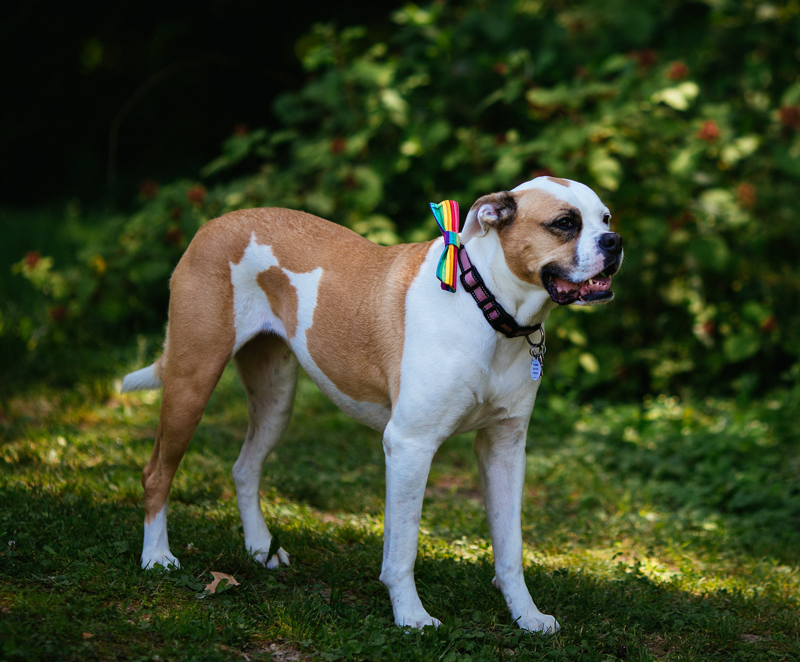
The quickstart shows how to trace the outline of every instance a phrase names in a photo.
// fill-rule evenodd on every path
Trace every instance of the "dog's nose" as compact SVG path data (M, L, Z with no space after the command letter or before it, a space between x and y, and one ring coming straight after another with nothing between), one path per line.
M606 253L620 253L622 246L622 239L620 235L613 232L601 234L598 240L599 247Z

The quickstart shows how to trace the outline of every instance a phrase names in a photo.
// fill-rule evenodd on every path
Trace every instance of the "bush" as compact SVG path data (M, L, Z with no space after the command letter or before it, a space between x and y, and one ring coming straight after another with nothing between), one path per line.
M410 5L394 14L396 30L383 42L359 28L316 27L297 44L309 79L301 90L282 95L275 108L284 128L237 132L195 181L143 185L140 211L109 223L101 240L87 247L73 266L62 268L27 257L15 267L44 293L38 324L13 327L21 335L46 327L32 345L102 336L116 338L161 327L165 318L168 276L201 223L236 208L276 205L303 209L348 226L379 243L428 239L437 234L426 203L452 197L466 208L483 193L510 188L537 175L550 173L583 181L597 190L613 210L612 224L625 236L626 264L616 280L617 301L603 311L557 312L547 372L582 392L596 389L634 396L691 383L701 389L769 387L776 373L797 361L800 318L796 184L800 176L800 85L795 80L800 17L794 7L752 3L668 1L563 3L557 0L471 1L454 4Z

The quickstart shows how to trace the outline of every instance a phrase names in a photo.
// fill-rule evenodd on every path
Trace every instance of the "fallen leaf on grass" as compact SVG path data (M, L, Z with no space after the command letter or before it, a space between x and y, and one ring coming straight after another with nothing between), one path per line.
M82 638L85 639L89 639L94 637L95 636L91 633L87 632L83 632L82 634Z
M205 586L205 590L210 594L215 594L217 590L217 587L221 580L227 580L229 586L237 586L241 584L231 575L224 573L215 572L211 572L214 579L211 583Z

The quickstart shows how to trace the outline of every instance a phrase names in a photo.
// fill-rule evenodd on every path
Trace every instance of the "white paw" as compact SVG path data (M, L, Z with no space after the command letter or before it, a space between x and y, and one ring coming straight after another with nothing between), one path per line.
M282 564L289 566L290 564L290 558L287 552L280 547L274 555L268 560L267 557L267 552L255 554L254 559L259 563L270 569L276 569Z
M560 626L554 617L549 615L539 613L539 614L522 619L517 621L520 628L527 631L545 634L555 634L560 628Z
M441 625L441 622L423 611L422 613L404 616L404 617L396 617L396 624L401 627L410 627L416 629L421 629L426 626L432 625L437 628Z
M168 550L166 552L151 554L146 557L142 555L141 566L143 570L152 569L155 565L160 565L166 569L173 567L176 569L180 568L180 564L177 558Z

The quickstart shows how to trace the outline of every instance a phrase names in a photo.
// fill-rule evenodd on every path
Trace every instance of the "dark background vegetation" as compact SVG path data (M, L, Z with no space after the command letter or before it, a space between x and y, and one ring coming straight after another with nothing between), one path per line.
M2 84L9 96L2 108L0 198L6 205L29 207L76 197L90 205L106 202L129 208L143 178L164 181L196 173L212 157L237 124L276 127L271 104L282 91L298 89L304 82L303 68L295 53L295 43L315 22L334 21L342 25L361 23L380 33L387 33L389 11L403 3L380 1L364 4L319 2L275 3L244 0L193 2L157 2L146 0L79 6L52 2L17 3L0 25L4 60ZM118 120L114 178L109 171L109 137Z
M245 2L193 6L117 5L91 17L62 8L26 7L3 26L18 66L5 68L18 103L5 105L2 218L5 229L0 343L5 375L1 389L29 378L66 380L102 346L116 346L160 332L165 315L168 276L199 224L231 209L272 204L304 209L344 224L380 243L431 238L436 232L425 203L451 196L465 206L487 191L506 189L544 172L574 178L593 186L610 205L627 247L626 267L616 281L617 301L610 310L555 314L549 370L555 384L579 394L637 398L662 391L756 394L774 389L797 359L800 318L796 184L800 171L800 84L797 80L798 13L792 4L672 0L668 2L475 2L397 9L392 3L372 4L368 10L313 5L274 7Z

